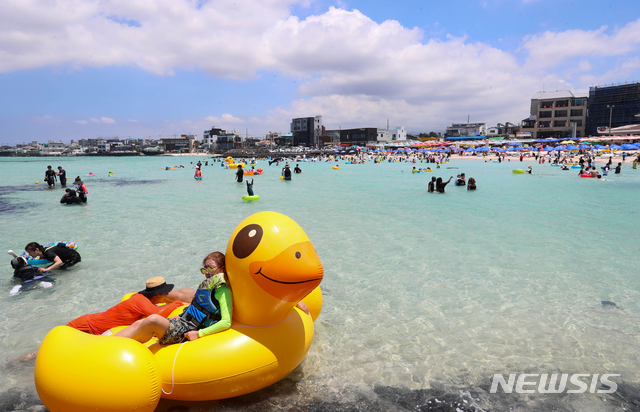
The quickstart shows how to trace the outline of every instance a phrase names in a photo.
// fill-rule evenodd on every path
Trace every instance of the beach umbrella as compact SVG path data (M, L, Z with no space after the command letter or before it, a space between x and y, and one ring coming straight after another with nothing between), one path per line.
M495 151L502 153L506 152L506 150L502 148L498 148L494 150L497 150Z
M620 148L628 150L632 150L636 149L636 146L635 146L631 144L624 144L620 146L622 147Z
M588 149L592 146L585 144L581 144L577 147L580 149Z
M622 147L618 145L614 144L613 144L608 148L616 150L618 149L621 149Z
M568 150L578 150L578 147L574 145L569 145L565 148Z
M475 149L470 147L471 148L467 148L466 150L463 151L466 152L475 152Z
M565 140L561 142L562 145L569 144L574 144L577 142L570 140Z
M523 144L520 142L509 142L509 145L514 146L518 146Z
M546 151L550 151L554 150L554 147L550 146L547 146L543 149Z
M601 150L606 148L605 146L598 144L597 144L593 147L596 149Z

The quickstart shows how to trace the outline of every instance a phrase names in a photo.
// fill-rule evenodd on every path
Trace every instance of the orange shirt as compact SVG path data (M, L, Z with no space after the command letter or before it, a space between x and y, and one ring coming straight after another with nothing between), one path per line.
M141 294L136 293L126 300L116 305L104 312L84 315L68 323L67 326L69 326L90 334L99 335L116 326L129 325L142 318L154 314L158 314L166 318L174 310L184 304L178 301L159 307L154 304L147 298Z

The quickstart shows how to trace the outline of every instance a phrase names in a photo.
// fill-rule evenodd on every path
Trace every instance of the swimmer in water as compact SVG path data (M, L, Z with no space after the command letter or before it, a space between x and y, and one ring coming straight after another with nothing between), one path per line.
M246 181L247 188L247 192L249 196L254 196L253 187L254 180L252 178L250 183L248 178Z

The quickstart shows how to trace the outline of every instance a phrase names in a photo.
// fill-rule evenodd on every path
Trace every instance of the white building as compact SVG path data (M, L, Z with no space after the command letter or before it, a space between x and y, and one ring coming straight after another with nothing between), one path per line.
M397 127L393 130L383 129L377 129L377 141L390 141L407 140L407 135L406 128L403 126Z

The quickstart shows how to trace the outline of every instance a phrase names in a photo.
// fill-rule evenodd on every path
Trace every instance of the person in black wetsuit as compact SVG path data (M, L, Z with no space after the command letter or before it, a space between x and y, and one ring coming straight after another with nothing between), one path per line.
M81 204L83 203L81 199L77 196L76 191L71 189L67 188L64 195L62 197L60 201L61 204Z
M287 163L283 169L282 174L284 178L284 180L291 180L291 170L288 164Z
M17 285L11 290L10 294L13 295L21 291L27 290L37 286L42 287L52 287L54 280L45 275L41 275L37 269L28 264L27 260L22 256L12 258L11 265L14 270L13 277L21 282L21 285Z
M237 182L242 183L243 181L244 171L240 163L237 168L236 176L236 180Z
M254 196L253 188L253 184L254 180L252 178L251 180L251 184L247 178L246 182L247 188L247 192L249 196Z
M298 174L302 172L302 171L299 166L299 164L296 164L296 167L294 169L294 173Z
M66 269L81 261L81 257L79 253L73 249L69 248L65 244L61 243L45 248L36 242L30 242L25 248L25 250L30 256L44 258L53 263L48 268L38 268L38 272L46 272L57 268L62 269Z
M55 187L55 181L57 180L56 173L56 172L52 170L52 166L48 165L50 166L47 166L47 170L45 171L45 175L44 180L47 182L48 186L52 188Z

